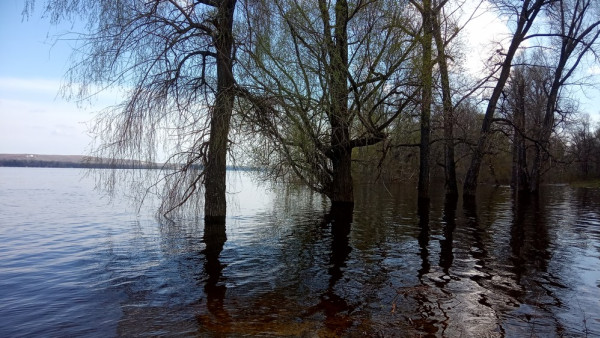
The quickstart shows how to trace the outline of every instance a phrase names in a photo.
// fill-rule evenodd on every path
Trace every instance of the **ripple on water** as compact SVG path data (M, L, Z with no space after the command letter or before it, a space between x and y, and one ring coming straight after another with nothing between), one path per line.
M91 189L93 182L79 179L78 170L17 170L0 168L0 210L0 336L72 336L201 335L352 336L356 335L411 336L433 335L440 336L600 336L600 195L597 191L573 189L566 186L552 187L537 200L514 203L507 187L482 192L475 207L443 202L443 196L433 197L428 213L418 209L412 187L357 185L355 210L349 216L331 209L323 198L306 191L275 187L266 193L243 177L230 197L233 208L225 226L205 233L203 224L190 220L162 225L154 219L152 209L136 213L120 202L109 204Z

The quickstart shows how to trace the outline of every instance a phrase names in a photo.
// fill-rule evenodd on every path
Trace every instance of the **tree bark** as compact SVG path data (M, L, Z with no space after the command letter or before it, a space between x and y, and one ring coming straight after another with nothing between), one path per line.
M432 17L433 34L435 41L438 54L438 63L440 70L443 107L444 139L444 147L445 179L446 195L453 197L458 196L458 191L456 175L456 166L454 152L454 134L453 130L454 122L454 108L452 102L448 68L444 42L442 38L441 29L438 17L439 12Z
M330 39L328 45L330 60L331 112L329 117L331 128L331 152L330 156L333 171L332 184L329 193L332 204L350 204L354 203L352 172L351 174L352 152L349 121L348 102L349 97L347 84L348 78L348 38L347 34L348 4L346 0L338 0L335 5L335 19L334 38Z
M423 22L423 32L421 37L422 53L421 76L422 85L421 100L420 143L420 159L418 189L418 197L421 201L429 199L430 172L429 162L430 152L430 121L432 97L433 68L432 53L432 7L431 0L423 0L423 5L421 13Z
M217 87L215 104L211 115L208 151L208 158L205 169L205 199L204 204L205 220L211 222L224 221L226 214L226 159L228 143L228 136L233 107L234 95L234 85L232 55L233 39L233 17L236 0L222 0L217 8L216 31L215 43L216 51L217 77Z

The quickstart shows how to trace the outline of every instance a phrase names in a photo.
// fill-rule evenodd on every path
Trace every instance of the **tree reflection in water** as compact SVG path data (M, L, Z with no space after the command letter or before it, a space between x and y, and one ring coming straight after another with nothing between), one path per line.
M430 204L429 200L419 200L418 205L418 211L417 209L418 216L419 230L418 241L420 249L421 267L418 271L418 279L423 283L422 279L424 275L430 272L429 252L428 248L429 242L429 236L430 228L429 224Z
M329 277L328 286L325 292L319 297L320 301L318 304L310 308L306 313L307 317L319 312L323 312L325 316L324 324L328 329L337 334L341 334L353 325L351 314L354 309L347 301L336 293L335 288L337 283L343 277L344 271L348 257L352 250L349 243L349 238L353 216L353 204L336 204L331 206L330 211L324 218L323 224L330 227L331 233L331 251L329 255L329 267L328 271Z
M454 258L453 249L453 234L456 227L456 211L458 200L457 196L447 195L445 197L443 215L442 219L443 223L443 237L440 241L440 253L439 266L443 269L444 275L442 279L444 284L450 282L450 269L452 266Z
M198 316L201 331L206 333L251 335L269 332L282 335L314 334L339 336L354 335L363 332L390 335L408 335L467 336L485 333L492 336L536 334L553 336L577 331L561 323L560 310L574 303L565 299L570 287L555 276L570 272L569 260L554 256L557 243L554 234L561 226L551 220L556 212L564 212L564 206L542 199L514 198L508 190L493 190L486 196L471 203L462 203L455 199L434 199L428 204L419 204L408 194L402 199L375 200L365 194L367 202L353 207L335 205L325 213L314 210L308 214L290 207L286 219L277 213L270 214L262 228L248 227L256 233L240 231L238 223L231 224L232 238L227 238L224 224L207 224L205 228L203 258L204 274L202 281L206 300L203 315ZM227 240L245 245L222 253ZM252 234L240 243L239 234ZM280 273L262 273L261 267Z
M206 221L204 231L203 240L206 246L202 252L205 256L204 270L207 276L204 288L206 296L207 309L214 317L219 324L217 325L226 325L231 322L231 318L224 306L224 301L227 289L226 285L222 279L222 270L226 267L221 262L219 258L227 239L225 222L219 222L215 221L211 222Z
M84 336L88 335L139 336L390 336L490 337L553 336L600 336L600 274L600 190L574 188L567 186L546 186L537 198L514 196L508 186L479 192L476 206L443 199L443 192L432 196L429 208L418 207L414 187L358 185L355 208L333 208L322 198L301 192L264 197L262 191L240 200L241 209L224 224L199 224L193 219L158 225L152 217L131 223L128 215L102 211L102 206L95 206L93 217L74 222L69 217L45 221L46 212L34 213L36 223L24 222L3 232L3 248L8 254L1 280L6 294L0 306L4 325L12 323L13 329L0 324L0 336ZM22 207L12 218L30 219L32 210ZM43 205L54 198L56 186L38 202ZM70 213L56 203L52 212ZM20 200L34 197L29 189ZM29 176L37 190L36 173ZM84 202L94 203L95 194Z

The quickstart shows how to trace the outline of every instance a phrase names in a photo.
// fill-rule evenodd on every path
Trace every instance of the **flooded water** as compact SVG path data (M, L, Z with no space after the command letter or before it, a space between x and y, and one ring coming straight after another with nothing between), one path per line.
M540 198L515 202L508 187L482 189L475 206L444 200L442 193L426 205L418 207L413 189L405 186L357 185L355 210L331 209L326 199L307 191L280 187L269 189L253 184L246 174L231 173L229 212L225 225L183 221L160 224L149 207L138 212L119 199L110 203L93 190L93 181L81 178L79 169L0 168L0 337L31 336L219 336L396 336L498 337L600 336L600 190L554 186L546 187Z

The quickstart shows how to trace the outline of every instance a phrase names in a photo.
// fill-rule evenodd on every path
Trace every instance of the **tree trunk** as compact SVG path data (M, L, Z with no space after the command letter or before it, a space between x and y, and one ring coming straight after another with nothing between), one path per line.
M353 184L351 171L352 153L349 122L347 81L348 77L348 38L347 33L348 5L346 0L338 0L335 6L335 19L334 38L328 45L330 60L331 110L330 114L331 136L331 152L330 159L332 163L332 185L330 189L329 196L333 204L350 204L354 203L353 192Z
M422 52L421 78L422 84L421 100L420 143L420 159L418 189L418 197L421 201L429 199L430 170L429 166L430 148L430 121L432 97L432 84L433 72L432 49L432 13L431 0L423 0L422 16L423 20L423 34L421 38Z
M351 170L351 149L343 149L332 158L333 176L331 197L332 204L351 204L354 202L353 195L353 184Z
M492 119L493 119L497 104L510 74L513 59L521 43L524 39L528 31L531 27L537 15L546 3L544 0L536 0L532 5L530 0L525 0L522 4L519 14L516 30L513 36L500 70L500 75L488 103L482 125L478 142L473 154L470 165L465 178L463 189L463 198L468 199L474 199L477 187L479 172L487 144L487 139L491 132Z
M441 29L438 17L439 12L432 17L433 34L435 41L438 54L438 63L440 70L442 92L444 131L444 147L445 179L446 195L453 197L458 196L458 191L456 175L456 166L454 152L454 139L453 135L454 115L454 110L452 102L449 77L447 61L445 51L445 45L442 38Z
M525 85L522 74L515 81L516 91L516 101L513 117L514 130L513 139L513 163L511 184L515 192L520 193L528 191L529 187L527 174L527 163L525 138L523 134L525 131Z
M227 239L226 234L226 229L224 219L223 222L216 223L214 222L205 222L203 241L206 248L201 252L205 255L204 271L207 276L205 283L204 290L206 297L206 305L209 312L218 317L225 320L231 320L230 316L224 306L224 301L227 289L224 283L219 283L221 279L223 270L225 265L221 263L219 258Z
M233 107L234 95L233 87L234 83L232 64L232 57L233 35L232 31L233 23L233 17L236 0L224 0L219 4L216 25L216 35L215 39L217 72L217 87L215 104L211 114L209 143L208 148L208 158L205 169L205 199L204 204L205 220L211 222L224 220L226 215L226 160L228 141L228 136Z
M535 156L531 179L530 191L536 194L539 190L542 172L542 166L546 159L550 142L550 137L554 128L554 113L556 109L556 105L558 98L559 91L569 74L563 80L563 74L567 61L575 47L572 37L563 37L561 52L558 65L555 71L553 80L547 100L544 117L536 146Z
M514 39L511 47L502 66L501 74L490 98L482 124L479 140L472 156L472 160L466 175L463 188L463 197L468 199L475 197L478 181L479 172L487 144L487 139L491 131L492 121L497 104L505 84L509 76L511 67L512 59L520 42L516 44Z

